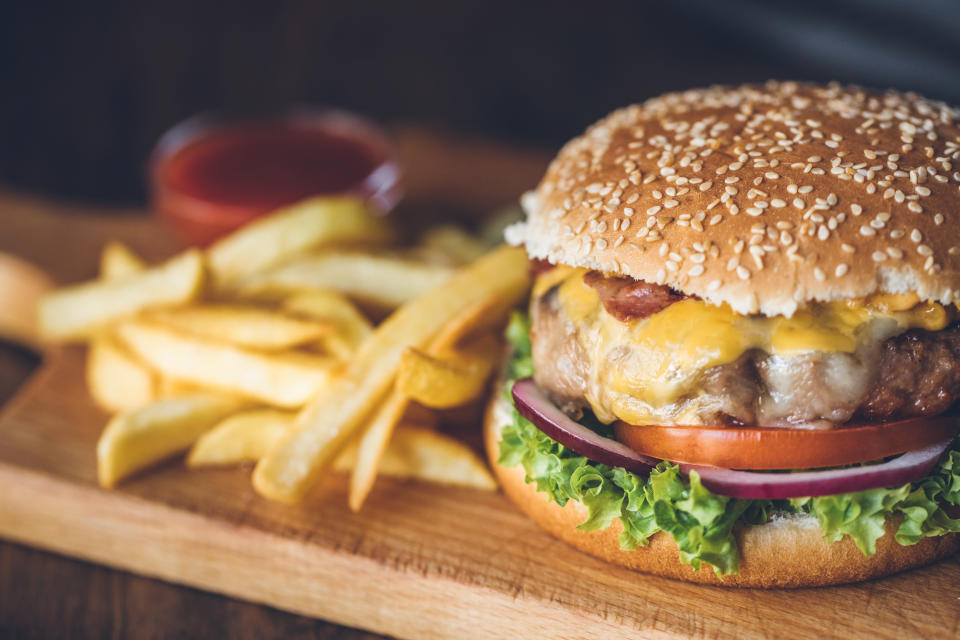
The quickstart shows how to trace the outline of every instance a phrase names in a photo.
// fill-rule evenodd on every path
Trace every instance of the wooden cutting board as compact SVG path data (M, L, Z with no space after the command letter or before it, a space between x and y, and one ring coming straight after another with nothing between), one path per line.
M534 526L500 494L380 479L364 511L355 515L346 508L344 477L331 477L316 500L294 507L268 502L251 491L248 470L186 471L178 460L108 492L97 487L95 477L95 443L107 418L89 400L83 383L83 350L73 347L50 355L43 367L0 412L0 537L158 578L404 638L575 638L788 637L953 638L960 636L960 562L956 557L931 567L860 585L790 591L735 590L691 585L614 568L565 546ZM0 250L19 251L63 279L92 274L97 249L106 237L120 237L155 257L173 246L146 218L120 217L0 193Z

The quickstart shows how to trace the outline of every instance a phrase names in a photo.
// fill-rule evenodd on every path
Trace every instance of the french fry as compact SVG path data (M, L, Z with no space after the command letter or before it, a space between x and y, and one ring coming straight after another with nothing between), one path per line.
M352 511L359 511L371 491L379 468L396 426L400 421L409 403L409 398L396 391L391 391L374 415L370 423L363 432L358 443L355 463L352 470L348 499L348 504Z
M204 281L204 264L202 254L196 250L188 250L164 264L116 281L95 281L61 289L44 297L38 306L39 324L42 335L53 340L67 340L91 337L96 331L113 322L150 308L181 305L196 299L200 292Z
M0 252L0 338L9 338L16 342L22 342L39 350L45 346L43 338L38 330L37 316L39 303L53 288L53 282L47 274L37 267L26 261L8 254Z
M482 461L469 447L455 439L429 428L403 423L395 429L379 465L380 474L398 478L411 478L448 485L493 491L497 484ZM267 454L283 437L292 426L295 417L290 413L267 409L256 409L235 414L224 419L197 439L187 457L186 464L190 469L230 466L257 461ZM333 466L335 472L350 472L355 468L358 449L352 444L338 456Z
M524 296L529 286L526 255L523 249L504 247L494 251L456 273L441 284L401 307L381 324L347 364L346 369L321 391L298 416L295 430L256 466L253 478L256 490L266 497L288 502L301 500L328 469L346 444L362 428L363 422L382 398L394 380L404 349L409 346L425 346L445 325L465 311L495 296L516 303Z
M355 197L320 197L309 199L283 209L252 223L213 244L207 253L211 271L212 284L215 291L228 291L245 278L288 260L317 247L333 243L347 243L382 244L392 236L386 222L368 209L362 200Z
M334 363L332 359L302 354L257 352L184 334L156 325L139 321L129 321L119 324L116 330L119 337L132 351L151 367L162 374L178 380L258 399L268 404L283 408L297 408L302 406L316 394L329 380Z
M464 230L463 228L451 225L440 225L428 229L420 239L420 247L429 252L434 252L446 258L451 264L458 265L467 264L477 259L489 249L480 239Z
M272 270L252 276L240 285L238 295L245 298L262 299L281 298L306 291L334 289L354 299L382 308L394 308L437 286L449 278L453 271L448 267L425 264L401 258L354 252L350 253L331 252L313 256L306 256Z
M334 331L334 324L330 322L309 321L291 317L275 311L249 306L221 304L193 306L175 310L160 310L146 314L145 320L197 336L229 343L237 346L266 351L282 351L320 340Z
M437 409L446 409L464 405L482 395L487 381L500 354L499 341L492 335L486 334L462 347L439 353L435 356L422 350L411 347L404 352L397 378L397 391L425 406Z
M94 338L90 345L87 358L87 385L91 395L98 406L109 412L116 413L133 410L148 404L158 397L158 377L129 352L111 334L103 334Z
M363 341L372 333L373 327L369 320L342 294L331 290L318 290L292 296L284 301L283 309L289 313L335 324L337 329L321 338L320 343L324 349L339 359L345 360L351 356Z
M219 394L205 393L158 401L136 410L119 414L110 421L101 436L97 446L98 478L102 487L111 488L130 475L189 448L194 441L221 419L245 406L244 400Z
M111 241L106 245L101 253L99 274L101 279L107 281L117 281L144 271L148 268L146 262L123 243L118 241Z
M361 436L358 444L356 463L352 473L348 499L351 510L359 511L373 487L384 454L387 449L393 430L410 405L410 397L398 387L391 391ZM464 310L441 329L427 348L427 353L438 355L449 350L466 335L472 332L477 326L489 323L488 314L505 314L506 308L497 293ZM408 347L401 356L401 371L404 357L412 347ZM492 351L497 352L495 346Z
M413 478L441 484L467 487L485 490L494 490L497 485L484 463L468 446L453 438L428 428L402 424L397 426L379 463L379 472L385 475L400 478ZM350 471L356 463L355 459L358 449L350 446L335 460L334 471Z
M157 386L157 396L159 399L176 397L181 396L204 392L206 389L200 385L176 379L166 376L159 376L159 380Z
M295 413L271 409L254 409L229 416L199 438L192 447L185 462L189 468L195 468L217 466L228 466L259 461L289 431L295 418Z

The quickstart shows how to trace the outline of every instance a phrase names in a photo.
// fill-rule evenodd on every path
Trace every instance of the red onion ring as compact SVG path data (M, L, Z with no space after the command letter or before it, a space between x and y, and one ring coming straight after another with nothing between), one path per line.
M790 473L743 471L702 465L680 464L680 469L684 476L695 470L699 475L703 486L715 494L736 498L755 499L782 499L842 494L875 488L900 486L923 478L930 472L954 441L950 439L904 453L884 463L857 467ZM518 412L548 436L576 453L596 462L613 467L620 467L645 476L661 461L637 453L622 443L602 436L573 420L552 403L529 377L515 383L511 392Z
M512 395L518 412L551 438L573 451L593 461L613 467L621 467L639 474L646 476L659 460L638 454L625 445L615 440L600 435L570 418L552 403L537 386L531 378L516 381L512 389Z
M760 499L782 499L842 494L882 487L895 487L921 479L928 474L951 445L953 437L942 442L904 453L884 463L858 467L791 473L779 473L744 471L699 465L680 464L681 472L688 475L691 471L697 471L704 487L716 494L737 498Z

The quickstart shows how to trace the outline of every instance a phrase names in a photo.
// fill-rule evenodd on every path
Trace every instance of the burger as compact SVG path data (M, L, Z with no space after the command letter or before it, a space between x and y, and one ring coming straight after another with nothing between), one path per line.
M535 191L523 197L526 218L506 230L507 242L525 246L535 278L528 313L516 313L507 331L512 347L501 388L487 411L485 437L492 464L508 496L547 531L587 553L638 570L696 582L747 587L801 587L858 581L916 567L953 554L960 548L960 423L954 412L960 383L960 111L913 94L844 86L772 83L671 93L612 113L563 147Z

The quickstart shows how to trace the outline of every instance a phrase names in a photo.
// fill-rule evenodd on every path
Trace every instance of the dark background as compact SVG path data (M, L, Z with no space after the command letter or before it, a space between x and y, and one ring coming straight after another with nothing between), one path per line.
M415 123L552 149L613 108L665 91L719 82L760 81L768 78L838 80L882 87L897 86L960 104L960 3L955 0L809 0L781 4L763 0L693 0L657 3L604 0L557 2L427 0L420 2L373 0L326 2L314 0L216 2L212 0L98 3L0 0L0 184L60 197L101 202L142 202L143 164L154 140L168 127L191 114L212 109L268 109L297 103L348 107L390 125Z

